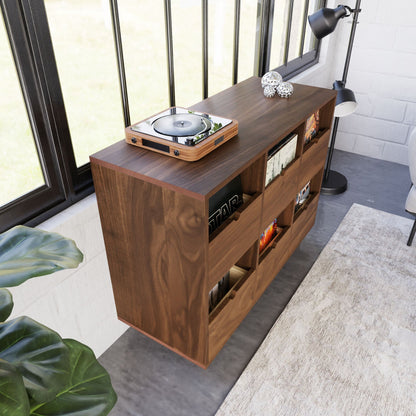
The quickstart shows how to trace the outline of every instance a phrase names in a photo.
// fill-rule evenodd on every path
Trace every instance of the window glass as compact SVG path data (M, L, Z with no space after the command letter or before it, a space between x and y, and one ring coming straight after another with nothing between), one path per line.
M123 0L118 2L119 14L126 76L131 122L132 124L142 120L169 107L165 26L163 1L151 1ZM110 48L114 48L114 42L111 42ZM118 93L118 102L120 102L120 94Z
M284 59L287 29L288 21L290 0L276 0L275 2L274 9L273 26L271 42L270 59L270 68L276 68L284 64Z
M288 61L295 59L301 55L300 47L302 39L303 19L306 0L294 0L292 20L290 36L290 41L288 57Z
M240 13L240 28L239 51L238 80L240 82L254 75L254 61L256 46L256 36L257 14L257 0L241 0Z
M209 12L208 20L209 32L209 38L208 42L209 46L209 96L217 93L231 86L233 81L234 43L235 0L213 0L208 2ZM240 7L240 23L238 61L238 82L253 76L255 51L256 31L257 0L241 0Z
M307 22L306 27L305 34L305 38L303 52L305 54L310 51L311 51L317 47L318 40L317 39L313 34L313 33L308 23ZM322 1L320 0L312 0L309 2L308 15L308 16L312 14L322 7Z
M45 184L33 136L18 79L3 20L0 19L0 73L0 198L0 205L4 205L28 192Z
M124 137L124 126L120 95L109 5L109 1L95 0L73 0L69 1L53 0L45 0L45 4L64 100L77 166L81 166L89 161L89 155Z
M188 107L200 101L203 95L203 78L202 61L203 57L202 42L202 1L188 0L183 0L179 1L172 1L172 21L175 74L176 96L176 105L184 107ZM208 11L212 3L208 0Z
M208 65L209 78L208 82L209 90L209 95L213 95L229 87L232 83L233 55L234 29L234 0L211 0L208 3L208 57L209 64Z
M309 25L306 20L305 33L305 37L302 52L301 50L304 18L305 7L307 4L307 0L294 0L293 5L290 34L290 40L288 54L288 62L295 59L308 52L316 48L317 42L311 31ZM290 10L290 0L276 0L274 8L274 18L271 44L270 63L270 68L276 68L284 64L285 49ZM308 7L308 15L314 13L320 6L320 0L310 0Z
M11 24L18 54L22 62L34 61L34 66L24 64L19 70L25 84L29 86L30 98L38 116L29 120L4 25L0 22L0 111L0 207L0 218L11 224L10 213L20 212L19 221L36 220L53 214L59 209L81 198L93 189L88 161L90 155L124 138L124 121L109 0L43 0L47 14L39 2L31 14L31 0L3 2L2 12ZM135 123L169 107L169 95L164 0L158 1L118 0L120 23L131 124ZM188 107L203 99L202 0L171 0L176 105ZM265 62L259 56L270 61L269 68L277 68L283 64L285 54L287 27L291 0L274 0L272 38L263 39L261 20L263 0L240 0L240 21L238 71L238 82L259 72L259 63L263 67ZM231 86L233 81L235 0L208 0L208 94L212 95ZM293 15L288 60L300 57L303 44L303 54L316 49L317 41L306 24L304 43L301 38L304 12L308 0L293 0ZM59 158L53 145L55 141L65 149L72 145L77 167L85 167L74 172L71 154ZM297 59L289 68L287 75L302 70L295 65L312 64L316 58L313 52L304 60ZM45 59L46 53L38 54L37 45L43 53L49 49L49 30L56 59ZM44 81L54 101L45 103L40 95ZM322 6L323 0L309 0L309 15ZM49 186L36 192L37 204L33 204L33 194L29 198L24 195L46 184ZM55 60L63 97L56 91ZM41 118L50 110L59 116L55 121ZM51 138L33 136L37 130L50 132ZM270 49L261 51L260 47L269 45ZM52 126L42 123L57 122Z

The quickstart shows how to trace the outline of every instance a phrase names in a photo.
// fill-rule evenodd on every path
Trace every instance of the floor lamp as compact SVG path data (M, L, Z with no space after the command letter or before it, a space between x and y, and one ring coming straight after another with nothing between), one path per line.
M345 88L356 28L358 21L358 15L361 11L360 6L361 0L357 0L354 10L347 6L341 5L334 9L327 8L323 8L308 17L308 20L312 31L317 38L321 39L334 31L339 20L353 14L353 19L346 58L342 79L334 82L333 87L337 92L336 105L334 115L335 116L328 156L322 184L321 194L334 195L342 193L347 189L347 180L345 176L340 173L330 169L338 126L339 118L352 114L356 110L357 104L353 91L349 89Z

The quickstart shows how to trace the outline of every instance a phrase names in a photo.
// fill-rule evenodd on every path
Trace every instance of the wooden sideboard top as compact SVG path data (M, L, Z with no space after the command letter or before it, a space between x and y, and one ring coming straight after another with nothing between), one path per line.
M314 111L336 97L336 92L332 90L298 84L294 84L294 94L288 99L278 97L268 98L264 97L260 77L251 77L189 108L190 109L237 120L239 124L239 134L200 160L193 162L187 162L128 144L122 140L90 156L91 162L113 169L122 171L127 174L201 199L208 198L230 180L230 177L237 175L272 146L279 137L283 137L293 130Z

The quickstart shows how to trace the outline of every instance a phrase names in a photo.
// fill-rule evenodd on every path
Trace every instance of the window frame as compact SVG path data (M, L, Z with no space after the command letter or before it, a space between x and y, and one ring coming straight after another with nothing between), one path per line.
M257 29L258 36L256 44L254 73L260 77L269 71L276 71L280 73L285 81L295 76L319 62L321 41L316 38L315 48L306 53L300 52L298 57L289 61L276 68L270 69L270 61L272 42L273 21L274 17L275 0L260 0L258 4L258 16ZM285 41L286 45L285 49L285 59L286 61L290 42L290 33L292 22L292 11L294 0L290 0L291 5L287 19L289 20ZM304 14L302 33L302 50L304 45L305 30L307 23L307 13ZM327 0L319 0L318 9L326 6ZM309 1L306 3L309 5Z
M17 224L35 226L94 192L90 163L77 168L65 107L44 0L0 0L0 6L31 128L45 180L45 184L0 207L0 233ZM275 0L258 0L258 22L253 75L262 76L269 68ZM109 5L112 17L116 54L115 64L118 68L121 93L121 105L124 115L125 123L129 122L128 96L124 70L124 63L117 0L110 0ZM165 12L166 48L170 102L171 106L175 106L174 53L172 44L171 15L171 0L164 0ZM284 79L288 79L310 67L319 61L320 41L314 49L276 69ZM209 78L208 69L208 47L207 28L209 12L208 0L201 0L201 7L204 26L201 48L203 61L203 88L201 100L207 95ZM235 0L233 63L230 76L230 85L237 83L241 0ZM321 6L325 5L327 1L321 0Z
M0 207L0 233L14 225L23 224L34 226L52 216L93 192L92 179L89 164L77 168L73 151L63 98L49 30L44 2L40 0L0 0L0 6L16 69L35 144L44 176L45 184Z

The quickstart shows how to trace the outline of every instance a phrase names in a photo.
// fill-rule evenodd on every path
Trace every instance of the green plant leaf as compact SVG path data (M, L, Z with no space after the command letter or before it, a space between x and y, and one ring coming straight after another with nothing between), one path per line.
M0 322L4 322L10 315L12 311L13 307L13 300L12 295L10 291L6 289L0 289Z
M10 287L19 285L28 279L34 277L50 274L63 269L72 268L76 268L83 259L83 255L76 246L73 240L68 239L56 233L52 233L24 226L17 226L0 235L0 287Z
M70 380L62 391L58 393L55 400L36 407L32 406L31 413L32 416L50 416L54 415L69 416L104 416L108 414L115 404L117 397L112 387L110 378L106 370L99 364L90 348L74 340L69 339L65 339L64 342L70 350L70 357L71 373Z
M62 339L58 334L45 326L27 317L23 316L4 323L0 325L0 358L14 365L21 375L31 402L37 403L52 400L67 382L70 374L69 351Z
M27 416L30 410L29 401L22 378L16 367L6 361L0 359L0 416Z

